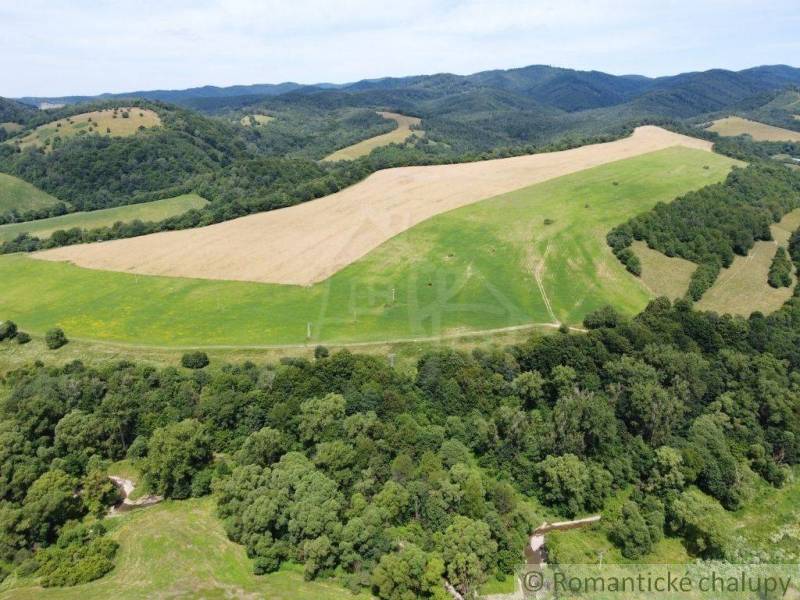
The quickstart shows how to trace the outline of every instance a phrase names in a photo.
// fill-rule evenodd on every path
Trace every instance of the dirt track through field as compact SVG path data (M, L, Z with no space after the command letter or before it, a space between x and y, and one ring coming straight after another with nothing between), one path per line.
M387 169L373 174L363 181L335 194L288 208L253 215L203 228L154 234L135 238L52 249L33 255L40 259L71 262L82 267L153 275L305 285L321 281L360 258L392 237L437 214L550 179L603 164L678 145L710 151L711 143L670 132L653 126L636 128L632 136L616 141L557 152L462 164Z

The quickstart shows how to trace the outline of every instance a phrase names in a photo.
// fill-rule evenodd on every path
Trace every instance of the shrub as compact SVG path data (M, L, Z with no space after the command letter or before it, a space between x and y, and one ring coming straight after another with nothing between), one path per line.
M31 338L29 334L23 331L18 331L16 337L17 343L21 345L22 345L26 344L31 341Z
M6 339L10 339L14 338L17 334L17 325L12 321L5 321L0 324L0 341Z
M46 332L45 339L47 347L52 350L58 349L68 343L68 340L63 330L59 328L53 328Z
M315 349L314 354L315 358L318 359L326 358L330 355L328 348L319 344Z
M772 261L768 274L768 282L771 287L775 288L786 287L790 287L792 283L792 265L786 250L782 247L778 247Z
M87 525L75 524L64 528L56 544L39 552L37 556L39 567L38 573L42 578L42 585L46 587L79 585L99 578L114 568L114 559L118 546L116 542L104 536L105 528L100 524Z
M185 353L182 357L181 361L182 367L193 369L201 369L205 367L210 363L207 355L205 352L197 351Z

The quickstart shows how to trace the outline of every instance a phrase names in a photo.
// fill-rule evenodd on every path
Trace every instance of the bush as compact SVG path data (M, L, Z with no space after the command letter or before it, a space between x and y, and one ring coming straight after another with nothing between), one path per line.
M31 341L31 338L29 334L23 331L18 331L16 337L17 343L21 345L22 345L26 344Z
M75 524L64 528L56 544L37 553L39 568L38 573L41 577L43 587L71 586L89 582L101 577L113 569L118 543L105 536L105 528L100 524L89 525Z
M68 340L63 330L58 328L48 330L45 336L46 345L51 350L57 349L68 343Z
M210 363L207 355L205 352L195 351L186 353L182 356L181 363L183 367L193 369L201 369L205 367Z
M792 264L786 251L783 247L778 247L772 261L768 274L768 282L771 287L775 288L786 287L790 287L792 283Z
M0 324L0 341L6 339L10 339L14 338L17 333L17 325L12 321L5 321Z
M315 349L314 353L315 359L327 358L330 354L328 348L319 344Z

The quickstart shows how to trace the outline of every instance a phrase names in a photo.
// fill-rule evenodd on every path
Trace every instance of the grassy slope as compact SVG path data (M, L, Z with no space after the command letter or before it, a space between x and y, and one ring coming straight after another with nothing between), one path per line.
M687 260L677 257L669 257L658 251L650 249L644 242L636 241L633 245L633 250L640 259L642 267L641 279L645 286L657 296L665 296L671 299L683 297L688 288L692 274L696 270L697 265Z
M739 117L732 116L715 121L708 129L716 132L723 136L736 136L746 134L750 135L755 141L800 141L800 132L790 130L773 126Z
M731 266L722 270L718 279L697 304L697 309L748 316L755 310L767 314L776 310L791 297L794 285L786 288L772 288L768 283L769 269L778 245L786 247L791 233L800 226L800 208L786 215L781 222L771 227L775 242L757 242L746 257L736 256Z
M182 598L222 599L227 598L269 598L273 600L288 600L304 598L319 600L356 599L350 592L330 582L304 582L302 570L290 568L262 577L253 576L251 562L246 556L244 548L229 541L220 522L213 515L213 500L206 498L201 500L175 501L131 512L105 522L114 528L112 535L121 543L115 570L97 581L71 588L43 588L31 586L8 589L8 583L1 587L0 600L80 600Z
M188 194L173 198L88 212L78 212L52 218L20 223L9 224L0 226L0 242L12 239L24 231L41 238L47 237L54 231L60 229L69 229L75 227L88 229L112 225L119 221L126 222L138 219L144 221L159 221L171 216L181 214L193 208L200 208L208 202L196 194Z
M387 133L370 138L336 151L323 159L327 161L352 160L367 155L376 148L394 143L399 144L403 142L414 133L420 136L424 133L418 130L414 131L410 129L411 125L415 125L420 123L420 119L406 116L394 113L385 113L380 113L384 118L393 120L398 124L397 128Z
M45 262L18 255L0 257L0 279L8 285L0 300L0 313L35 334L59 324L70 336L166 346L293 344L306 342L306 323L313 322L311 341L378 340L438 335L460 330L481 330L553 321L533 274L546 255L541 281L558 319L577 324L586 313L609 302L628 314L641 310L651 296L640 281L626 273L605 244L605 234L612 226L656 204L723 178L734 162L721 156L680 148L673 148L552 180L437 216L401 234L324 282L308 288L301 287L139 276L82 269L66 264Z
M15 209L21 211L46 207L57 203L59 201L55 197L16 177L4 173L0 173L0 213Z
M17 140L11 140L6 143L18 143L22 148L46 146L48 141L57 136L64 138L93 133L102 135L121 136L127 136L135 134L140 127L150 128L161 125L160 117L153 110L135 107L128 109L120 109L116 112L112 109L84 113L42 125ZM121 114L127 110L130 117L124 119Z

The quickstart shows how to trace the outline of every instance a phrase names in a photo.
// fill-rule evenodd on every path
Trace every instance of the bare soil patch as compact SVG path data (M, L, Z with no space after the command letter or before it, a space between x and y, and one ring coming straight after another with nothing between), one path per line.
M709 142L673 133L657 127L639 127L629 138L563 151L470 163L389 169L375 173L363 181L333 195L288 208L258 214L202 228L155 234L129 239L52 249L33 255L43 260L66 261L88 268L167 276L306 285L321 281L360 258L394 236L435 215L491 197L574 172L674 146L682 146L711 151Z

